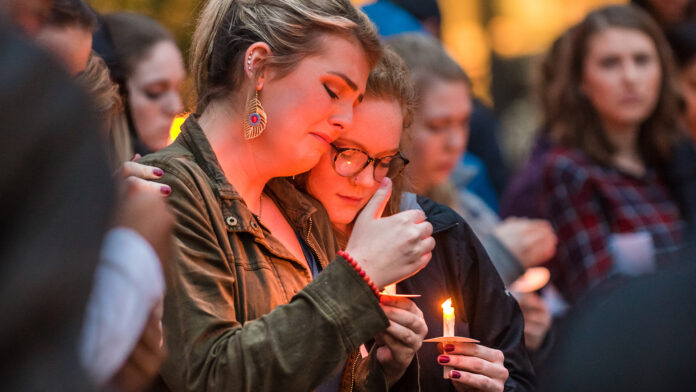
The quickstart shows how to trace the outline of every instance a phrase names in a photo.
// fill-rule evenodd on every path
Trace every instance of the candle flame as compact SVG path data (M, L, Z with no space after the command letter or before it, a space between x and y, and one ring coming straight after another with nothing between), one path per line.
M443 314L448 316L452 316L454 313L454 309L451 305L451 298L448 298L441 306L443 309Z

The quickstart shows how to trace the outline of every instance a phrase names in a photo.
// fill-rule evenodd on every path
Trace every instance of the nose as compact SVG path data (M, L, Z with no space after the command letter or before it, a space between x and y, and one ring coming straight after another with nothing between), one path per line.
M332 127L341 134L349 127L352 125L353 121L354 111L354 107L348 102L339 105L334 113L329 119L329 121Z
M353 177L355 184L367 188L371 187L375 184L374 177L374 162L370 162L363 170Z
M447 137L445 141L447 151L455 152L459 154L464 152L467 143L469 130L467 126L457 126L450 129L447 134Z
M630 83L634 83L639 81L639 74L640 72L637 65L634 61L627 61L622 68L623 77L624 81Z
M183 106L181 98L177 91L171 91L168 95L166 100L164 104L164 112L168 115L175 116L183 111Z

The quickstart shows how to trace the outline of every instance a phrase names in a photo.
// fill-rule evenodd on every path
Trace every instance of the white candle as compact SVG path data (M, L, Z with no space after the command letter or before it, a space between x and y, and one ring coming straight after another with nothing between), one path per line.
M451 298L449 298L441 305L443 309L443 337L451 337L455 336L455 327L454 329L455 321L454 309L451 305ZM445 379L449 379L449 373L453 368L449 366L444 366L443 375Z

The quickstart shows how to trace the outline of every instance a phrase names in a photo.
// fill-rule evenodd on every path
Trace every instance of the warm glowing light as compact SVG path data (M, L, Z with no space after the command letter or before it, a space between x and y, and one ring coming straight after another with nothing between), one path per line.
M443 315L450 317L454 317L454 309L451 305L451 298L448 298L441 306L443 309Z
M173 142L177 137L181 131L181 127L190 114L188 113L184 113L186 114L182 114L175 117L170 128L170 142Z

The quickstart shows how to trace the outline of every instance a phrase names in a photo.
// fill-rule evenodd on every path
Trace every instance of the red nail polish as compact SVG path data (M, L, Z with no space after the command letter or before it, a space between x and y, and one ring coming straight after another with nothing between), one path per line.
M162 187L161 185L160 192L164 195L169 195L171 192L171 188L169 186L163 185Z
M445 351L449 352L454 351L455 347L453 344L446 344L444 348L445 350Z
M461 378L461 373L455 370L452 370L450 374L450 377L454 379L457 379Z
M154 175L160 177L164 174L162 169L158 168L154 168L153 171Z
M441 363L445 364L450 362L450 360L449 356L441 355L439 356L438 357L438 361Z

